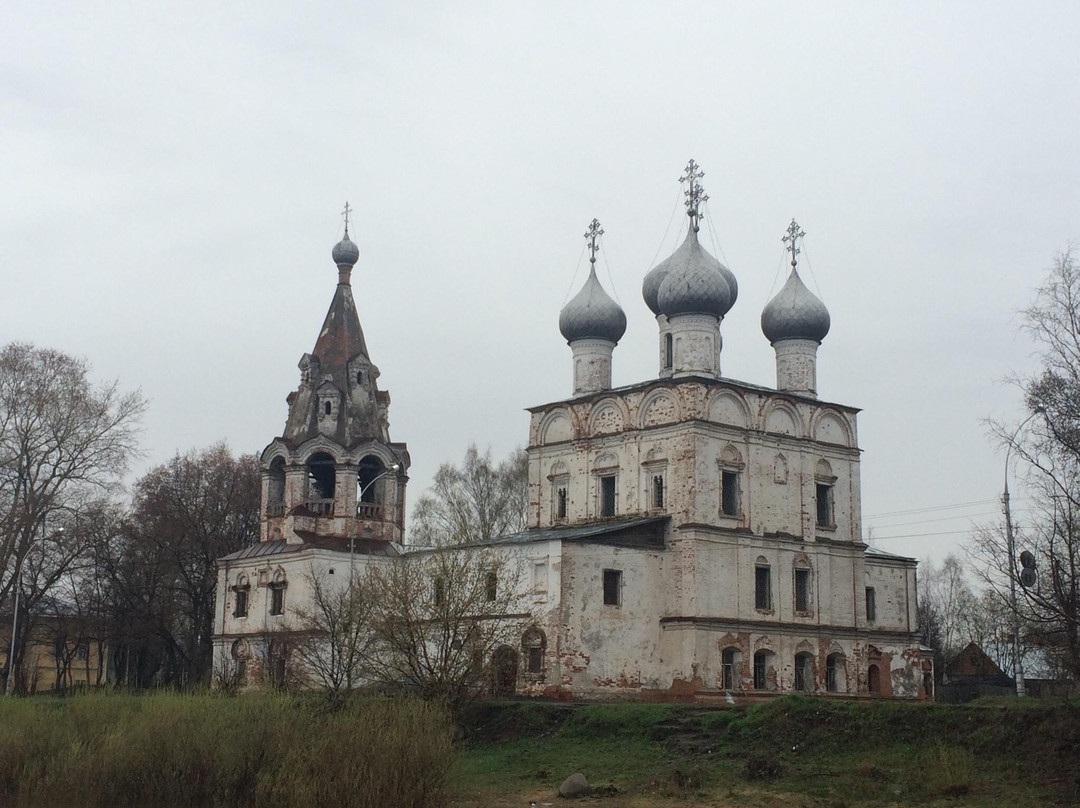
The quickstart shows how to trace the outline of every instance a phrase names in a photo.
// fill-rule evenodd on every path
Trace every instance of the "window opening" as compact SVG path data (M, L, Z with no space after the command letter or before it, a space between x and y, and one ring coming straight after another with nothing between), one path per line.
M604 569L603 574L603 593L605 605L620 605L621 601L621 582L622 574L621 570Z
M739 665L740 656L738 650L733 648L723 649L722 656L722 689L727 690L731 690L735 689L736 676Z
M772 610L771 589L771 569L767 566L756 566L755 571L755 608L762 610Z
M240 659L236 664L236 673L238 681L243 682L246 680L246 660Z
M880 674L878 666L875 664L870 664L868 668L868 688L870 693L876 694L880 692Z
M795 610L798 612L810 612L810 607L809 603L810 575L810 571L805 569L795 569Z
M607 475L600 478L601 488L601 517L607 517L616 516L616 479L615 475Z
M754 653L754 671L753 676L754 680L753 685L756 690L767 690L767 672L770 652L762 650Z
M284 613L284 602L285 588L283 584L271 584L271 598L270 615L279 616Z
M874 587L866 587L865 592L866 612L867 622L876 622L876 593Z
M543 632L534 627L526 631L522 639L522 644L527 657L526 669L529 674L539 674L543 672L543 659L546 642Z
M284 458L276 457L270 464L268 472L268 516L278 516L284 513L285 467Z
M734 471L728 471L722 471L722 481L721 504L723 514L731 516L737 516L739 509L738 473Z
M248 592L246 587L242 588L237 588L236 595L236 602L234 616L238 618L246 617L248 612Z
M804 652L796 655L795 660L795 690L805 692L809 692L812 688L813 679L812 658L811 654Z
M493 602L497 600L498 577L496 571L488 571L486 578L486 600L489 602Z
M308 493L309 499L333 500L335 493L335 463L331 456L322 452L311 455L307 463L308 477Z
M384 475L386 470L381 460L374 456L368 455L361 460L358 470L358 482L359 502L373 504L383 499L381 489L385 479Z
M829 692L841 692L846 690L846 682L844 681L843 658L841 654L837 653L833 653L828 656L826 660L826 690Z
M446 599L445 586L445 581L441 578L436 578L434 582L434 603L436 607L440 607L444 605Z
M561 519L565 519L567 516L567 490L565 486L557 488L556 497L557 501L556 510L556 518Z
M664 369L670 369L673 367L673 335L669 333L664 336Z
M832 527L834 523L833 520L832 485L824 483L817 483L816 487L817 495L817 525L820 527Z
M328 399L324 404L324 415L330 415L332 411L332 404Z
M657 509L663 509L665 505L664 475L653 475L653 507Z

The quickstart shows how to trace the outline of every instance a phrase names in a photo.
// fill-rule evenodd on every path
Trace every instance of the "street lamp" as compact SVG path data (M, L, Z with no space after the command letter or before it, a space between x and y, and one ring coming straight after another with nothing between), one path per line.
M1008 572L1010 587L1010 605L1012 617L1015 686L1017 697L1024 697L1026 692L1019 640L1020 624L1017 600L1016 577L1016 561L1015 542L1011 517L1008 483L1009 462L1012 446L1023 427L1037 414L1032 413L1019 424L1007 444L1004 484L1002 499L1006 528L1007 550L1009 558Z
M391 474L396 472L401 468L400 464L396 463L369 481L359 489L357 500L358 507L363 498L364 494L379 480ZM350 593L354 584L354 576L355 558L354 554L355 534L350 536L350 571L349 575Z
M36 546L44 543L46 536L42 535L39 539L32 541L23 555L18 561L15 573L15 595L11 634L11 640L8 657L8 672L5 687L5 696L10 696L12 691L12 683L15 673L14 657L21 584L22 565L25 559ZM56 529L56 533L63 533L63 527Z

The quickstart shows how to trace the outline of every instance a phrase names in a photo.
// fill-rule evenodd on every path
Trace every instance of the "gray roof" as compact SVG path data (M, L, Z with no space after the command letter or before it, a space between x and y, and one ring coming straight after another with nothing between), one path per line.
M332 251L332 260L339 266L354 266L357 262L359 258L359 250L356 244L351 241L346 230L344 237L339 243L335 245Z
M670 318L677 315L698 313L722 317L730 310L737 296L737 284L732 273L700 245L696 231L691 227L682 245L664 262L647 275L642 294L651 307L648 294L659 275L661 279L656 291L655 300L658 310Z
M656 529L664 527L671 517L666 515L657 516L619 519L572 526L559 526L533 529L493 539L487 544L522 544L552 540L575 541L608 540L627 534L635 533L645 537L654 539L650 544L662 544L662 534ZM654 541L658 534L661 538L659 542ZM646 532L640 528L652 528Z
M564 307L560 313L559 322L560 331L568 342L584 339L602 339L617 343L626 332L627 320L624 311L603 289L595 273L595 267L591 265L589 276L581 290Z
M868 556L879 557L877 558L914 562L918 560L914 558L890 553L868 545L865 549L865 554Z
M273 540L275 541L260 542L241 549L218 559L220 561L227 561L240 560L275 555L292 552L300 549L303 545L290 545L286 540Z
M763 332L772 344L787 339L805 339L821 342L829 331L831 322L829 314L824 304L805 286L794 267L788 279L781 291L766 305L761 316L761 326Z

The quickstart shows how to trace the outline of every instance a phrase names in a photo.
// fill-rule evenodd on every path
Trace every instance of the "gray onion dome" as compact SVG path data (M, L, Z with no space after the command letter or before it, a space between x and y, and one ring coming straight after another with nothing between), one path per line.
M353 267L359 259L359 250L357 245L350 240L347 228L343 239L335 245L332 251L332 257L336 265Z
M560 331L568 343L583 339L600 339L617 343L625 333L627 321L624 311L603 289L595 273L595 268L591 268L589 276L581 290L564 307L560 313L559 322Z
M663 274L656 296L657 311L670 318L681 314L706 314L721 317L729 311L737 293L737 285L733 291L724 273L731 273L699 245L696 231L691 228L684 242L674 254L649 274L662 270Z
M783 288L765 307L761 316L761 326L764 334L772 344L787 339L798 339L813 340L820 343L830 330L830 316L824 304L803 283L796 270L793 269Z

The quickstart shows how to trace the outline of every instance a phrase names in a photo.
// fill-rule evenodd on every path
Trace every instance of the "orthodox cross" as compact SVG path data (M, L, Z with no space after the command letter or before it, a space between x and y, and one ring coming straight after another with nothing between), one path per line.
M599 237L604 234L598 219L594 218L590 224L584 236L589 242L588 248L590 252L590 263L595 264L595 257L598 250L598 246L597 241Z
M348 236L348 231L350 215L353 211L348 202L346 202L345 207L342 213L344 219L345 225L345 235Z
M698 233L701 214L700 206L710 198L704 192L703 188L699 181L705 174L694 160L690 159L685 169L685 174L679 179L680 183L687 183L687 187L684 193L685 199L684 203L687 208L687 214L691 219L691 225L694 231Z
M791 266L795 269L797 262L797 255L801 252L797 246L797 241L805 236L805 232L801 230L796 221L792 219L791 223L787 229L786 235L782 237L782 242L787 245L787 249L792 255Z

